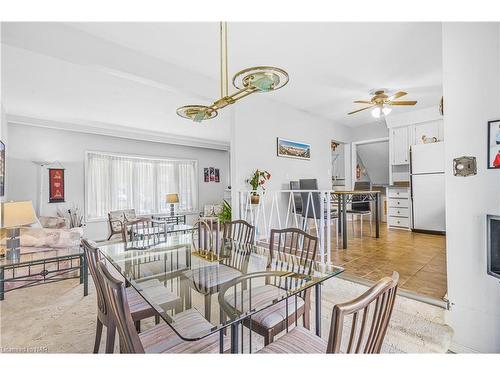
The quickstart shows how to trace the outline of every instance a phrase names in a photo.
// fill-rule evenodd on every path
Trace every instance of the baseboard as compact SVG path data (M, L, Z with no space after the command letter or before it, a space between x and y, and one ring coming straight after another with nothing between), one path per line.
M442 235L446 235L446 232L444 231L437 231L427 230L415 229L411 229L412 232L425 234Z

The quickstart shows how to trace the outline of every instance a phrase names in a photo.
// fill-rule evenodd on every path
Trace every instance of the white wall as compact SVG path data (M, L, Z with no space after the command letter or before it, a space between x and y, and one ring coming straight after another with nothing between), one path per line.
M389 132L386 124L384 120L379 121L359 126L352 128L352 142L367 140L371 139L384 138L389 136Z
M487 264L485 214L500 214L500 171L487 169L487 121L500 118L500 55L500 32L498 23L443 23L443 84L445 103L444 130L446 162L446 210L448 293L451 304L450 323L455 330L454 343L457 350L473 350L483 352L500 352L500 282L486 274ZM454 177L452 171L452 159L464 155L477 157L478 174L471 177Z
M266 100L257 96L248 98L246 102L240 103L233 108L231 150L231 158L233 200L238 198L234 195L237 190L247 190L251 188L244 182L256 168L267 170L273 175L266 188L272 190L289 189L289 181L304 178L318 178L319 189L331 189L331 148L330 141L334 139L341 142L350 142L350 129L341 125L336 125L331 122L308 114L279 103ZM311 160L305 160L277 157L277 137L303 142L311 144Z
M84 206L84 156L86 150L103 151L148 156L167 157L198 160L199 192L199 199L200 207L208 203L217 203L222 200L224 189L229 185L229 153L225 151L127 139L16 124L9 124L9 149L7 175L8 182L7 198L13 200L33 200L35 207L40 207L40 215L56 215L58 207L64 208L76 203L82 210ZM65 169L66 204L48 204L48 175L46 171L42 174L34 161L41 162L60 162ZM102 222L87 224L86 235L92 239L102 239L107 237L107 222ZM221 183L203 183L203 167L215 167L220 169L221 177ZM40 175L43 175L43 199L40 201Z

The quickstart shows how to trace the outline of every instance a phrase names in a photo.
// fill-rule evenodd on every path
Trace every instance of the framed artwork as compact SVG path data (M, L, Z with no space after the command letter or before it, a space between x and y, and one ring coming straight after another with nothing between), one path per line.
M64 169L60 168L56 169L49 168L49 203L56 203L65 202L64 178Z
M493 121L489 121L488 124L488 169L500 169L500 120Z
M3 197L5 192L5 145L4 143L0 141L0 197Z
M214 167L210 167L209 170L210 170L209 174L210 172L210 181L213 182L215 181L215 169Z
M215 182L218 183L220 182L220 173L219 169L216 168L214 171L215 175Z
M204 168L204 182L209 182L210 180L209 168Z
M277 156L282 157L293 158L297 159L310 160L310 151L311 147L310 144L284 139L277 137Z

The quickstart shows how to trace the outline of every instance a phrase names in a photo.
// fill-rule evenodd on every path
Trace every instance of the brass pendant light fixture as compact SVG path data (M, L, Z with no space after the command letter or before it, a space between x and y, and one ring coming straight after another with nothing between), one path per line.
M228 91L228 65L227 42L227 22L220 22L220 97L211 106L199 105L188 105L180 107L176 111L179 116L198 122L211 119L217 116L219 110L253 93L274 91L282 87L288 83L289 79L287 72L280 68L269 66L260 66L244 69L234 75L232 82L237 91L229 96Z

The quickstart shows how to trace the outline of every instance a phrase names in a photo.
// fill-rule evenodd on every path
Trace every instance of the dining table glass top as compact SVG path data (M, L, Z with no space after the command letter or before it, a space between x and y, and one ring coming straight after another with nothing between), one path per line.
M303 298L307 290L342 272L342 268L314 261L308 261L295 255L272 252L266 247L239 243L228 239L221 239L213 251L198 250L191 232L175 234L167 237L164 241L145 248L139 242L133 246L129 243L119 243L100 246L100 251L106 260L130 283L173 329L184 340L199 340L234 323L240 322L261 311L288 298L296 303L298 299ZM196 317L198 323L186 326L186 316Z

